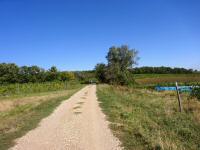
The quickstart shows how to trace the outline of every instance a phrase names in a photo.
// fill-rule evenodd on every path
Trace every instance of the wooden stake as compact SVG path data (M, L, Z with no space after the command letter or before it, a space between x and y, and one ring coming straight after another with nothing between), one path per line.
M181 100L182 102L180 95L178 85L177 81L176 83L176 88L178 100L179 107L179 111L182 112L182 103Z

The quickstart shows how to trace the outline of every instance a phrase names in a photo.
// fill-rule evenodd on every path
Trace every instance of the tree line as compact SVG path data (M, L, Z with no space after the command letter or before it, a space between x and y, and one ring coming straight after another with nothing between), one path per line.
M34 83L38 82L57 81L67 81L72 80L76 77L75 76L73 72L61 72L54 66L53 66L48 70L46 70L37 66L24 66L20 67L17 65L13 63L0 63L0 84L19 83L30 83L28 82Z
M76 79L84 83L89 83L97 79L99 82L113 84L117 84L124 85L133 84L134 82L133 74L182 74L195 73L199 73L197 70L181 68L159 67L134 67L137 63L139 58L138 55L138 50L129 48L127 45L123 45L119 47L114 46L110 47L106 56L107 62L106 64L102 63L98 63L95 67L95 69L90 71L80 71L70 72L62 71L64 72L59 71L54 65L50 69L46 70L37 66L24 66L20 67L13 63L0 63L0 84L19 83L30 83L56 81L67 81Z
M179 68L175 68L167 67L161 66L163 67L146 67L134 68L130 71L136 74L185 74L198 73L198 71L196 70L191 69Z
M138 55L138 51L135 49L130 49L127 45L123 45L119 47L112 46L114 47L109 48L106 58L107 60L107 64L101 63L97 64L95 68L96 77L99 81L103 83L116 84L125 85L132 84L134 83L133 74L182 74L199 73L197 70L181 68L161 67L143 67L137 68L139 67L133 67L136 65L139 58Z

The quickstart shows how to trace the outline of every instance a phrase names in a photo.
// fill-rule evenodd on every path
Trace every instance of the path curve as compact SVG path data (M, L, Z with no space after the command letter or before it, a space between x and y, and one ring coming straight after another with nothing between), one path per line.
M51 115L41 121L38 127L30 131L24 136L16 140L16 145L10 149L15 150L120 150L120 144L119 140L115 137L113 135L108 127L108 122L106 121L105 116L102 112L99 106L96 95L96 85L89 85L84 88L75 94L67 100L62 102Z

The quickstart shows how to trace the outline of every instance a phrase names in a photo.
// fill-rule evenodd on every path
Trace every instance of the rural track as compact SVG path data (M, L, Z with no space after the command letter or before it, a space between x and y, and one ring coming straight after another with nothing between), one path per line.
M41 121L38 127L30 131L22 137L16 140L16 145L10 149L12 150L120 150L120 144L119 140L115 137L113 135L108 127L109 123L106 119L101 109L97 100L96 91L96 85L89 85L84 88L75 94L67 100L62 102L55 110L51 115Z

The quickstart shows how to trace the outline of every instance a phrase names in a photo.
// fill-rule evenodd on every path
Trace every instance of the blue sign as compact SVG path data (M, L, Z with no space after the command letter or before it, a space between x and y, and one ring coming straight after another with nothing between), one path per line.
M164 87L158 86L154 88L158 91L176 91L176 87ZM178 87L179 91L184 92L191 92L193 87L191 86L180 86Z

